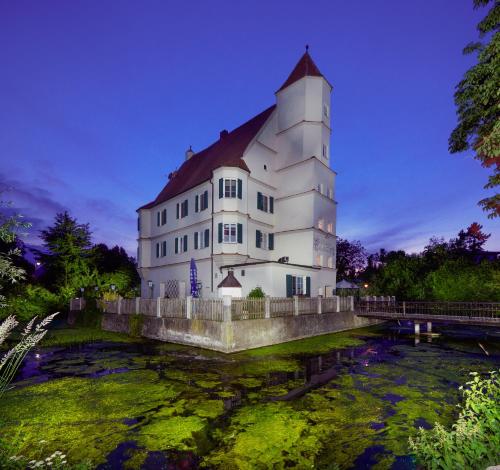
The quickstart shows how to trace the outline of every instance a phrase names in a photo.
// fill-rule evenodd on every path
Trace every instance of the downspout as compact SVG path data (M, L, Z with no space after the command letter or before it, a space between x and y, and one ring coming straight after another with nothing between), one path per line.
M212 173L211 185L212 193L211 216L211 293L215 292L214 291L214 259L213 261L214 253L214 190L213 175Z

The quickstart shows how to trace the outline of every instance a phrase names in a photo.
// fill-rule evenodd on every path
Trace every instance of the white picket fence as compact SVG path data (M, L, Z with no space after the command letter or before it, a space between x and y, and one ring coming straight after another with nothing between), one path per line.
M225 321L231 321L273 318L291 316L354 311L354 297L300 297L296 296L292 298L276 298L268 297L259 299L237 298L216 299L184 298L134 298L128 299L122 298L112 301L100 301L99 306L106 313L123 314L127 315L140 314L162 318L176 318L196 320ZM70 303L71 310L82 310L84 306L84 299L72 299Z

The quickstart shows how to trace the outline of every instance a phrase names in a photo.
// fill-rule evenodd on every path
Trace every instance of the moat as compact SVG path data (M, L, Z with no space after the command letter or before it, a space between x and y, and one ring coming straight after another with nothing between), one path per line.
M417 345L410 325L385 325L329 335L228 355L185 346L143 340L131 341L124 336L108 334L110 340L66 346L41 347L30 354L15 383L15 388L4 395L0 405L0 433L3 438L15 436L18 451L34 459L57 450L66 453L70 462L92 461L92 467L103 469L173 469L210 468L219 469L313 468L328 469L415 469L415 462L408 450L408 437L415 434L419 427L430 428L436 421L449 427L456 417L459 395L458 386L468 380L470 371L486 372L500 367L500 332L494 329L468 328L436 325L434 338L422 337Z

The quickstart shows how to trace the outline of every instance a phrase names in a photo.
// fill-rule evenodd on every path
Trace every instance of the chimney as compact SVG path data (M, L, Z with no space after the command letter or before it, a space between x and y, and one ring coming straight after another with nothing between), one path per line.
M220 140L222 140L228 136L229 134L229 132L225 129L220 132Z
M190 159L195 153L192 149L190 144L190 146L189 148L185 153L185 159L186 161Z

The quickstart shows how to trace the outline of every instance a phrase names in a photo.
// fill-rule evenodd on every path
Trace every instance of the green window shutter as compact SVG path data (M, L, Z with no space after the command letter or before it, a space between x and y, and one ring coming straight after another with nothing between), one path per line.
M218 243L222 243L223 241L223 225L224 224L220 223L218 225Z
M186 235L184 235L184 252L186 252L188 248L188 236Z
M237 224L237 242L241 244L242 242L243 244L243 228L242 224Z
M175 254L178 254L179 250L179 239L177 236L175 239Z
M195 232L194 235L194 249L198 249L198 236L199 236L198 232Z
M176 206L176 219L179 219L179 203L177 203Z
M209 229L205 229L204 235L205 239L205 244L204 242L205 247L209 247L210 242L209 237L209 233L210 233Z
M272 233L271 232L268 236L268 240L269 250L274 250L274 234Z
M270 213L274 213L274 197L270 197L269 200L269 211Z
M238 199L242 199L242 181L243 180L239 179L237 181L237 195Z
M262 210L263 210L263 196L261 192L258 192L257 195L257 209Z
M286 275L286 296L288 297L292 297L293 295L293 279L292 275Z
M262 235L260 230L256 230L256 246L257 248L261 248L261 245Z
M306 296L309 297L310 297L311 293L311 280L310 276L307 276L306 279Z
M197 194L195 197L195 212L199 212L199 197Z
M219 181L219 199L222 198L223 198L224 186L224 182L223 178L220 178Z

